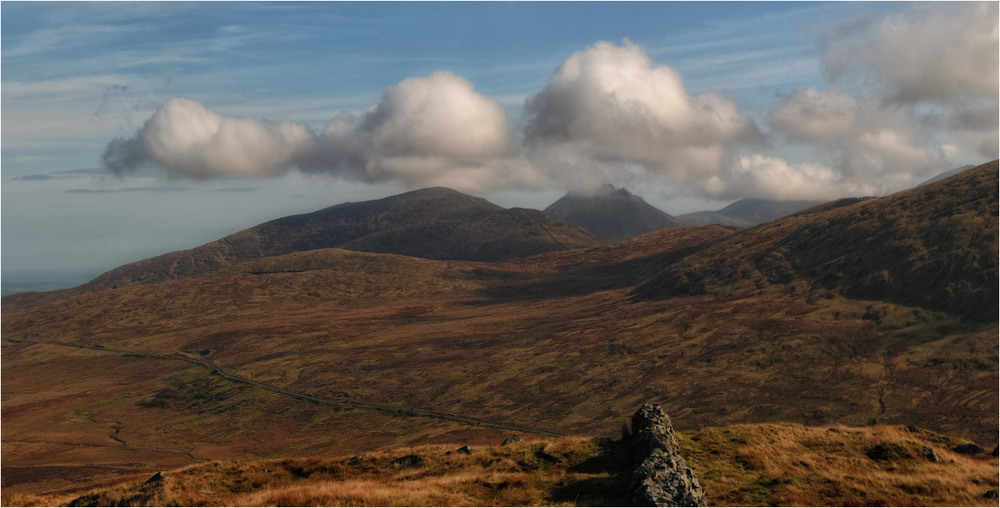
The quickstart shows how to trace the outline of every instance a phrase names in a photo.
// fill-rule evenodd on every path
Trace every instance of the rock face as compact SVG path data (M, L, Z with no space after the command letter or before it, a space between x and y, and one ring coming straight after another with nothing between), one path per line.
M633 503L637 506L706 506L705 495L698 479L679 453L679 449L670 419L660 406L655 404L645 404L632 417L632 440L637 458L637 465L630 476L630 490Z

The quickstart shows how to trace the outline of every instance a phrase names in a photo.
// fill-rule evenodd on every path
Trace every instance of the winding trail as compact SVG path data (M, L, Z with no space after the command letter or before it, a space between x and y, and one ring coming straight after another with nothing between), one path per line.
M407 417L419 417L451 421L472 426L486 427L550 437L561 437L565 435L542 430L479 420L473 418L444 413L422 410L397 408L389 406L326 399L300 392L296 392L241 376L227 371L211 362L179 353L167 355L159 354L147 354L124 350L106 348L98 345L82 345L54 341L48 342L4 338L7 342L42 345L52 345L91 350L119 355L124 357L182 361L208 369L213 374L234 382L255 386L276 393L321 405L381 412L390 416Z

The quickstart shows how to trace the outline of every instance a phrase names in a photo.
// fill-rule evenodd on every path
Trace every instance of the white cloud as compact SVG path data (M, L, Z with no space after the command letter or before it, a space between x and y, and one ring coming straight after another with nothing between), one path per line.
M878 84L888 85L895 99L911 102L927 101L945 103L968 97L995 99L1000 87L1000 68L998 19L1000 15L997 2L963 2L951 4L918 5L915 9L887 17L870 30L831 42L824 61L828 71L835 79L859 74L872 76Z
M720 93L689 94L678 72L666 66L655 66L641 47L626 41L622 46L602 41L585 50L573 54L560 66L545 88L526 103L525 135L533 160L543 161L555 179L566 182L576 181L582 176L599 178L606 171L628 171L630 166L639 166L650 173L667 176L679 183L695 182L716 175L732 157L737 146L760 141L760 134L753 122L743 116L730 98ZM592 164L580 163L591 159Z
M854 182L858 185L869 184L883 192L899 189L930 173L939 172L948 167L948 157L954 155L953 148L937 142L911 106L897 103L868 101L842 91L819 91L811 87L796 92L768 117L776 133L794 141L801 142L830 153L845 182Z
M796 92L777 109L770 114L769 121L772 127L779 133L793 140L823 146L834 146L838 143L853 136L860 126L862 105L857 98L846 93L834 91L828 92L821 92L811 87Z
M160 107L155 113L132 138L114 140L107 148L103 158L106 166L114 172L121 174L144 164L152 163L167 169L172 175L193 178L240 177L257 177L274 175L283 172L313 154L317 148L315 135L304 125L286 121L274 122L245 118L229 117L210 110L198 101L182 98L172 98Z
M286 121L279 122L229 116L210 110L198 101L181 98L169 99L132 137L115 140L108 145L104 157L105 166L120 175L148 164L164 168L171 176L193 178L244 177L274 176L297 168L309 172L320 172L372 182L400 181L411 187L442 185L468 192L516 188L536 188L543 185L545 179L518 155L504 109L497 101L478 94L467 80L449 73L435 73L429 76L407 79L386 90L378 104L358 118L346 114L333 119L319 136L301 123Z
M973 79L969 54L996 70L995 4L970 4L957 7L925 6L866 26L828 44L824 63L837 84L798 90L765 117L772 132L764 132L723 92L691 93L676 69L654 63L642 48L626 40L620 45L602 41L569 56L556 70L542 90L526 99L523 118L513 130L502 103L479 93L467 79L445 71L407 79L385 90L377 104L362 113L338 115L319 134L300 123L237 118L213 111L194 101L176 98L163 105L133 137L110 143L104 160L119 171L149 163L166 168L172 175L199 178L223 176L267 176L298 169L370 182L400 182L411 188L439 185L470 192L560 187L580 191L609 182L667 185L669 195L721 198L756 197L833 197L858 193L884 193L898 190L952 166L955 156L973 151L985 157L997 156L996 75ZM791 162L771 150L776 143L805 160L814 155L814 162ZM971 35L954 27L970 22L983 33ZM956 37L938 37L939 30L958 29ZM847 78L863 77L863 87Z
M447 72L438 72L425 77L409 78L386 90L378 104L358 119L348 116L336 118L327 125L323 134L327 149L323 164L375 181L399 180L412 187L439 185L466 191L535 187L544 179L518 157L505 110L499 102L478 93L466 79Z
M800 163L794 164L777 157L756 154L742 157L728 169L727 173L708 182L706 192L712 195L733 198L747 196L767 197L774 199L814 199L819 200L832 199L848 195L870 195L874 189L867 186L846 181L843 175L835 169L818 163Z
M998 44L999 40L997 3L926 4L850 30L843 30L829 42L823 61L834 84L826 91L814 87L798 90L768 116L768 124L783 138L808 145L827 157L846 189L867 187L880 194L908 187L936 173L960 164L955 157L992 159L998 156Z

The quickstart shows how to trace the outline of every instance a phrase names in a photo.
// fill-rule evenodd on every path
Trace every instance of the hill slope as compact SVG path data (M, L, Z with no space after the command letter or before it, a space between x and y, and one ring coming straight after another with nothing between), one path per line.
M2 321L3 486L19 477L21 492L40 492L126 473L175 468L204 461L347 454L387 447L456 443L477 446L500 442L515 428L539 435L613 435L628 411L656 399L687 429L755 423L795 423L812 426L892 424L918 426L977 442L991 450L996 444L1000 396L997 322L981 310L996 302L996 163L935 184L885 198L835 203L748 230L712 226L665 229L615 244L554 252L502 262L438 260L336 249L318 249L255 259L200 276L79 295L14 313L5 308ZM850 281L865 279L889 266L888 282L899 273L916 278L902 292L889 283L882 292L857 294ZM968 305L923 305L948 288ZM752 490L785 485L773 469ZM751 466L760 454L749 450L736 458ZM683 276L685 285L664 284L664 274ZM505 219L522 220L526 214L513 209ZM977 310L972 294L988 300Z
M166 472L155 479L148 474L96 487L79 486L38 496L4 493L4 505L141 506L204 506L432 506L627 506L628 500L625 472L632 467L624 440L575 438L470 447L468 454L457 452L458 444L389 449L348 457L287 458L252 462L217 461ZM970 457L951 451L963 441L924 431L884 426L864 428L806 426L769 424L700 429L678 434L680 449L704 487L709 506L881 506L984 506L997 498L997 458L987 456Z
M885 197L783 218L742 232L669 267L640 287L636 294L647 299L700 294L750 294L769 288L819 299L835 292L854 298L888 301L955 312L987 321L996 321L998 305L998 253L997 166L995 161L941 181Z
M695 226L714 224L741 227L751 227L789 215L819 204L817 201L785 201L758 199L743 199L733 203L722 209L715 211L705 211L689 213L678 216L678 218L688 224Z
M585 228L604 242L613 243L661 229L685 226L683 222L646 203L641 197L633 195L624 189L616 189L609 185L605 185L592 195L567 194L543 210L549 214Z
M429 188L371 201L341 204L314 212L276 219L192 249L173 252L118 267L77 288L35 295L21 295L3 300L8 308L25 308L71 295L208 274L245 261L295 252L337 247L353 250L401 254L431 259L459 259L479 261L505 260L559 250L595 246L602 243L581 228L535 211L517 209L508 210L484 200L444 188Z

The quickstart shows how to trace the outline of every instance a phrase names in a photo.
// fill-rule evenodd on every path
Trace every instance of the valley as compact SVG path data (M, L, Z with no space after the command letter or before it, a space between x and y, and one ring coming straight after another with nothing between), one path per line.
M508 436L618 436L630 413L647 401L663 404L679 430L693 436L710 428L745 425L794 425L803 428L913 426L994 449L998 429L997 222L996 161L940 182L887 197L811 209L749 229L713 225L664 229L607 245L577 227L524 212L503 213L483 203L443 193L475 214L386 229L348 242L288 249L299 229L279 229L282 241L272 249L263 228L235 235L226 241L129 265L74 290L3 298L3 490L35 494L213 461L277 460L284 457L345 456L393 447L498 444ZM529 245L541 251L485 258L490 245ZM486 234L469 224L495 224L529 242L516 243ZM261 243L234 258L220 255L238 237ZM412 238L434 238L415 253ZM314 238L326 238L315 225L306 228Z

